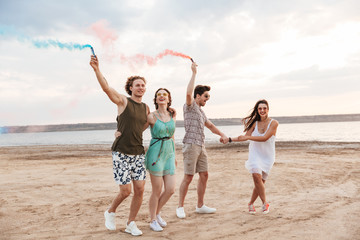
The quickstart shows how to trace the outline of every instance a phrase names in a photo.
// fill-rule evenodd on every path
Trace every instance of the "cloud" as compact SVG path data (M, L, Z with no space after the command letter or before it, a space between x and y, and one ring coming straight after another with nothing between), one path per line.
M134 1L71 1L67 0L58 2L41 0L27 1L0 1L0 22L33 39L43 40L52 39L62 42L90 43L99 57L101 70L111 86L124 94L123 86L128 75L144 75L148 81L147 90L144 100L153 109L152 103L153 93L159 87L168 87L173 95L173 106L177 108L181 117L186 87L191 75L190 60L169 56L158 59L157 64L150 66L144 62L127 64L122 59L137 56L148 56L154 58L167 48L193 57L199 65L196 83L212 85L211 98L205 110L210 117L221 117L236 116L236 112L246 112L258 98L268 98L272 103L272 109L279 115L297 114L296 110L290 108L287 103L292 102L299 104L299 114L315 113L309 106L308 98L318 110L323 98L332 103L335 109L323 108L321 114L345 111L334 101L334 96L354 95L354 90L359 88L360 42L358 9L360 5L359 1L288 1L284 0L270 1L204 1L168 1L164 0ZM22 42L17 39L0 34L0 99L1 125L73 122L86 122L113 121L116 114L116 108L101 90L89 65L90 51L65 51L59 48L36 49L30 42ZM344 105L351 106L348 98L342 97ZM88 30L94 25L97 35ZM32 116L26 118L22 117L24 113Z

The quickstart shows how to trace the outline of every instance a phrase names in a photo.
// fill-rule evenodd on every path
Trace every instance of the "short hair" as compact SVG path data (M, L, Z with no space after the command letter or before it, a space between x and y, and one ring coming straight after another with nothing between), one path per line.
M211 87L210 89L210 86L204 85L198 85L195 87L194 94L194 98L196 98L196 95L199 94L200 96L206 91L210 91Z
M131 92L130 88L133 84L134 81L139 79L144 81L145 85L146 83L146 81L144 77L138 76L132 76L128 77L128 78L125 85L125 89L127 93L131 96L132 94L132 90Z

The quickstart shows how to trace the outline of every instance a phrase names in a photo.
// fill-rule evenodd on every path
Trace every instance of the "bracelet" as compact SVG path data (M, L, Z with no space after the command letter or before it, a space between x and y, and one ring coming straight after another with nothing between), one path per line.
M231 137L229 137L229 141L231 144L232 140Z

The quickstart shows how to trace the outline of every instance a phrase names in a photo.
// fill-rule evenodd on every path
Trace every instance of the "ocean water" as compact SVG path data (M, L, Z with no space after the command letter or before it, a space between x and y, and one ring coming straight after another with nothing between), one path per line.
M355 122L340 122L318 123L306 123L284 124L280 124L277 131L277 141L314 141L337 142L360 142L360 121ZM0 146L16 146L39 145L76 144L112 144L115 130L99 130L95 131L78 131L56 132L19 133L5 134L0 134ZM243 134L243 126L237 125L231 126L218 126L218 128L228 136L233 137ZM219 136L212 133L206 128L205 129L206 143L215 143L219 141ZM175 133L175 144L181 144L185 131L183 127L177 127ZM149 144L151 137L150 130L146 129L143 136L145 147Z

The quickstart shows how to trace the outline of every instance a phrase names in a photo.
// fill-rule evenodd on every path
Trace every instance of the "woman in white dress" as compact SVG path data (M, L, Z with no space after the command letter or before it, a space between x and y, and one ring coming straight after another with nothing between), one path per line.
M269 108L269 103L265 100L259 100L255 105L250 115L243 119L243 122L245 127L244 131L247 134L233 138L229 138L229 142L236 141L243 141L250 140L249 149L249 157L245 164L246 167L252 175L254 183L254 187L250 201L248 205L250 214L256 214L254 203L258 196L262 201L262 212L266 215L269 211L269 205L266 199L265 190L265 182L275 160L275 139L277 128L279 124L276 120L272 119L268 116Z

